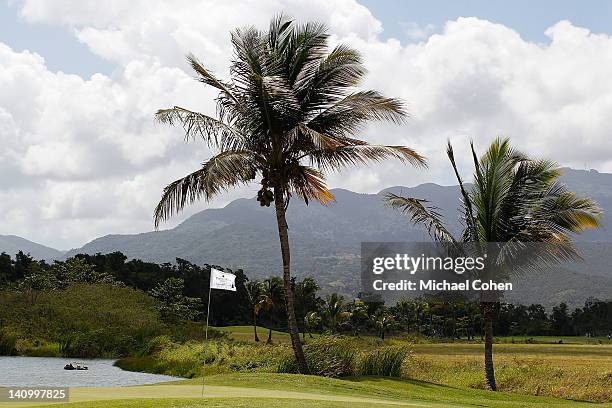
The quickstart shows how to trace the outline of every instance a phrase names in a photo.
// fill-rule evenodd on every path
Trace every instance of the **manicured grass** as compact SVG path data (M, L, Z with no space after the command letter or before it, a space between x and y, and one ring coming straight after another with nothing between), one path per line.
M225 333L233 340L254 342L254 332L252 326L227 326L223 327L216 327L214 328ZM281 343L290 344L290 338L288 334L289 333L272 330L272 339L273 343ZM269 332L268 328L257 326L257 331L260 342L266 342Z
M499 343L524 343L547 344L570 344L605 344L612 345L612 340L604 336L598 337L574 336L508 336L506 337L496 337L495 341Z
M204 400L201 396L201 379L187 380L159 385L117 388L71 388L71 404L63 404L58 406L77 407L185 407L352 407L357 408L368 407L412 406L417 407L526 407L592 407L593 404L542 397L517 395L500 392L495 393L479 390L470 390L437 385L413 380L396 380L376 377L344 380L300 375L261 373L238 373L212 376L205 378ZM601 404L597 407L611 407L611 404ZM16 406L7 404L0 403L0 407ZM18 404L21 408L29 404Z

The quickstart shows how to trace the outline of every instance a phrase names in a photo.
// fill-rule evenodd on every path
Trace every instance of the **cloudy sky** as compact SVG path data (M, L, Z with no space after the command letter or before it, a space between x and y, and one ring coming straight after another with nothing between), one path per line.
M11 0L0 4L0 210L0 234L14 234L60 249L75 248L100 235L151 231L153 210L164 185L194 169L211 154L201 143L185 144L179 129L165 128L153 120L155 110L177 104L210 114L214 113L213 92L194 82L183 57L191 51L216 73L225 77L231 53L229 31L238 26L253 25L265 28L271 16L282 11L301 20L315 19L329 24L333 42L347 42L363 53L369 73L363 85L406 100L412 119L403 127L372 125L362 135L371 142L409 145L428 157L431 169L419 171L390 162L374 168L360 169L329 176L329 185L373 193L391 185L414 185L425 182L452 183L452 174L443 154L446 139L454 141L462 167L468 169L467 147L471 138L481 150L496 135L508 135L519 148L578 169L591 168L612 172L612 73L611 2L539 1L496 2L488 1L416 1L290 0L200 1L184 0ZM235 191L213 202L195 206L163 227L170 227L207 206L222 206L234 198L254 196L256 186Z

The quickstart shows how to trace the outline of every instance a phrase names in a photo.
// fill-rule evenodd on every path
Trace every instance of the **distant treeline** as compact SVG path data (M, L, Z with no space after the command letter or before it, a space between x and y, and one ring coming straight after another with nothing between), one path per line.
M4 253L0 254L0 289L9 292L21 292L34 304L41 292L64 290L72 284L113 284L127 286L143 291L155 299L161 318L168 322L205 319L211 266L236 274L237 292L212 290L210 324L216 326L257 324L283 331L286 324L281 280L275 276L261 282L249 281L243 270L231 270L214 265L198 266L177 257L175 264L167 263L159 264L128 259L120 252L91 255L77 255L64 261L56 261L50 264L20 252L14 258ZM431 297L401 300L395 305L344 298L337 294L320 295L319 286L314 278L306 278L300 281L294 280L295 304L299 327L302 332L326 332L352 334L375 334L383 337L390 334L411 333L422 336L453 338L476 338L482 335L481 311L478 303L468 301L460 297L450 300ZM589 299L582 307L570 310L564 302L547 311L542 305L534 304L527 306L501 303L496 306L495 333L500 336L535 336L542 335L565 336L569 335L596 336L612 334L612 300Z

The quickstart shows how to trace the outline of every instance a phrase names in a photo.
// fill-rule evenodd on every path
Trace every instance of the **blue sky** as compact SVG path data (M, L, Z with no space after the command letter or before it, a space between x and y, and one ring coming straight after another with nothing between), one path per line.
M1 4L0 9L0 41L8 45L16 51L28 50L36 52L44 57L50 70L77 74L87 77L96 72L108 73L112 72L112 64L90 52L86 45L79 42L68 27L48 24L30 23L19 16L18 7Z
M612 1L600 0L579 1L565 0L541 0L537 1L521 0L508 1L492 0L465 0L461 1L441 0L418 1L410 0L358 0L361 4L365 5L383 25L382 38L396 38L403 42L416 41L407 35L407 30L415 25L424 28L430 26L430 31L439 32L447 21L463 17L472 16L503 24L519 32L524 39L535 42L548 42L549 40L544 33L546 29L561 20L569 20L577 26L585 27L596 33L612 33ZM50 70L78 74L85 77L97 72L110 74L114 68L112 63L91 53L86 45L79 42L68 27L48 24L30 23L19 16L19 9L14 5L3 4L0 8L0 40L18 51L27 49L38 53L44 57Z
M514 0L510 1L494 0L463 0L459 1L441 0L416 1L411 0L359 0L383 23L384 29L383 37L403 38L405 24L413 22L423 26L431 24L439 28L447 21L462 17L473 16L503 24L518 31L524 39L537 42L547 42L548 40L544 33L546 29L561 20L569 20L576 25L587 28L596 33L610 33L612 29L612 1L600 0Z

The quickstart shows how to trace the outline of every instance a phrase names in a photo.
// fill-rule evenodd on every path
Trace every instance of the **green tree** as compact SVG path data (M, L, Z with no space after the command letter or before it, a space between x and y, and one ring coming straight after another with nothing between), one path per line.
M359 334L362 329L366 324L369 318L368 312L368 308L364 301L360 299L355 299L348 307L350 323L352 327L353 333L355 336L359 336Z
M403 329L409 332L418 321L418 310L420 306L418 301L411 299L401 298L392 309L394 313L396 321Z
M315 279L308 277L294 285L294 289L295 309L297 318L303 321L297 323L303 323L304 318L308 312L316 311L320 305L321 299L317 296L317 292L320 288Z
M331 333L335 333L338 329L339 325L343 322L348 318L348 314L345 310L345 306L344 297L336 293L326 296L323 312L324 317L325 321L331 332Z
M51 272L39 262L32 260L27 266L25 270L25 275L23 279L20 283L20 288L25 294L30 305L34 305L40 293L46 291L51 290L57 287L57 281Z
M97 272L95 266L89 263L86 259L80 258L70 258L63 262L56 261L51 268L51 271L58 281L60 285L64 288L73 283L87 283L92 284L96 283L113 284L119 284L111 274L106 272Z
M316 330L320 327L322 319L318 313L313 310L305 315L304 319L305 329L303 335L304 339L307 331L311 339L312 337L312 332Z
M160 283L148 293L160 302L157 308L163 320L170 323L174 323L181 320L193 320L200 314L199 309L202 305L201 299L186 296L183 294L185 286L183 278L167 278L164 282Z
M249 302L252 312L253 319L254 341L259 342L257 330L257 317L264 306L266 298L264 294L265 292L265 288L263 283L259 281L247 281L245 284L245 288L248 296Z
M569 314L568 307L566 303L562 303L557 306L552 307L552 311L551 318L553 330L556 334L563 336L572 335L573 333L572 320Z
M308 373L308 368L303 352L295 316L291 284L289 239L286 213L291 197L295 194L307 203L312 200L325 203L334 199L325 182L325 172L360 164L391 158L422 166L425 160L409 147L372 145L355 137L367 121L380 120L401 123L406 115L400 100L385 97L375 91L356 91L366 71L358 52L344 45L338 45L330 50L328 46L329 35L325 26L317 23L297 24L281 15L271 21L268 31L263 32L253 27L235 30L232 34L234 57L230 67L231 80L224 81L210 72L193 56L187 57L200 82L217 90L217 116L213 117L178 106L157 111L157 119L163 123L183 125L187 138L201 138L218 153L206 161L198 170L166 186L154 214L155 226L198 199L208 200L232 187L258 181L261 185L256 197L263 207L274 203L283 265L283 286L289 333L300 373Z
M458 181L462 197L462 210L464 229L458 240L447 230L436 207L430 206L426 200L389 194L385 197L387 204L407 214L414 223L424 225L434 240L452 245L460 241L485 245L489 243L500 243L500 248L487 261L500 269L508 269L511 264L552 263L578 255L571 241L571 235L599 225L601 210L590 198L579 198L559 182L561 172L555 163L545 160L533 160L512 148L508 139L498 139L492 142L485 154L478 158L473 145L471 150L475 167L473 187L468 192L457 169L453 149L449 141L447 153ZM481 304L485 338L485 385L490 390L496 390L493 361L493 311L495 303L484 300ZM542 253L535 252L527 253L519 250L521 242L540 242L550 244L543 246Z
M385 333L395 327L396 323L394 318L385 307L380 307L377 311L375 315L371 317L372 322L377 331L379 336L380 336L381 340L385 340Z
M272 343L272 326L275 322L275 318L282 302L283 296L283 281L278 277L271 277L263 281L263 288L261 304L261 309L266 312L268 319L268 336L267 343Z

